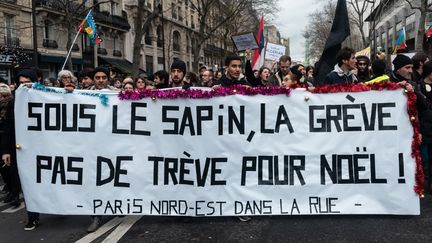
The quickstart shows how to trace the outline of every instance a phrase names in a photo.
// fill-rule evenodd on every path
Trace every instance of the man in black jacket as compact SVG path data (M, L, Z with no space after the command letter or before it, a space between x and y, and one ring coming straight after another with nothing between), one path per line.
M250 86L250 85L245 79L241 77L242 73L242 62L240 57L234 54L233 54L226 56L225 63L225 67L226 73L222 77L217 84L213 86L213 88L221 86L226 87L234 85L245 85Z
M356 76L352 71L356 69L356 65L357 61L355 57L355 52L352 48L345 47L340 50L337 56L337 63L335 66L333 71L328 74L324 80L324 84L347 84L359 82Z
M390 80L397 83L405 81L409 83L412 79L413 67L413 63L411 59L407 56L400 54L395 57L395 58L392 63L393 63L393 72L390 73Z

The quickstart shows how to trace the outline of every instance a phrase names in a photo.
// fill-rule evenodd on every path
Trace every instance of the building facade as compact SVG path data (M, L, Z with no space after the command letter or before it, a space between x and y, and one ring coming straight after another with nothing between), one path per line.
M12 82L17 70L22 66L31 65L33 54L32 34L31 33L32 28L31 9L31 0L1 0L0 5L0 76L8 82Z
M396 41L403 27L405 27L406 37L407 51L413 51L415 47L420 17L420 11L412 10L405 0L387 0L385 1L381 1L368 17L365 19L369 24L369 28L373 30L372 33L375 43L372 43L372 47L375 46L377 50L379 49L386 52L388 55L392 53L396 44ZM430 22L432 19L430 13L426 17L426 22ZM412 5L419 5L419 0L412 0ZM428 4L432 4L432 1L428 0Z

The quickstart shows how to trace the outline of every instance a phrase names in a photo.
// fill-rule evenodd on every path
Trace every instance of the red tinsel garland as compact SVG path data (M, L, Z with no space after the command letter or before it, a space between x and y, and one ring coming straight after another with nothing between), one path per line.
M209 90L199 89L189 89L185 90L181 89L155 90L146 90L139 92L126 92L124 91L120 92L119 97L122 100L138 100L150 97L154 99L158 98L165 99L190 98L195 99L210 99L208 98L239 94L244 95L271 95L284 94L288 96L290 95L291 90L300 86L294 86L290 88L278 87L251 87L236 85L237 86L225 87L221 87ZM416 162L416 170L414 191L420 195L424 195L424 178L422 162L420 151L420 146L421 142L419 128L419 123L417 114L416 101L417 98L415 92L407 92L408 100L407 99L408 109L408 113L414 131L412 145L412 156ZM360 92L374 90L394 90L403 88L401 85L393 82L381 82L370 85L365 85L361 83L355 84L345 84L325 85L312 88L308 88L308 91L319 94L324 93L353 92Z

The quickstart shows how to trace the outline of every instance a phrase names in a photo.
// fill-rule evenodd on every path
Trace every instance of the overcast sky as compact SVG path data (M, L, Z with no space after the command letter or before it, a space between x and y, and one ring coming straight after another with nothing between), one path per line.
M302 35L306 26L308 22L308 15L323 5L323 0L279 0L279 11L275 13L275 18L272 23L278 28L282 37L288 37L290 40L290 54L293 60L304 60L304 39Z

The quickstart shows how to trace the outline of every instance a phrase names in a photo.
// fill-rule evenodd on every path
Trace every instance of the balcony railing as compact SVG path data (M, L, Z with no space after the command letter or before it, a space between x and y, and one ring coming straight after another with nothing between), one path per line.
M20 39L17 37L10 37L4 36L4 39L5 45L10 46L19 46L20 44Z
M57 44L56 40L47 39L43 39L43 47L51 48L56 49L58 48L58 44Z
M107 55L108 53L106 49L104 48L98 48L97 51L97 53L103 55Z
M119 50L113 50L113 56L120 57L122 56L122 52Z
M106 24L117 27L126 31L130 29L130 26L127 20L127 16L123 16L111 15L109 13L105 12L94 12L94 20L95 18L96 22L100 22ZM124 12L123 10L122 13Z
M79 51L80 49L77 43L75 43L72 48L72 51Z

